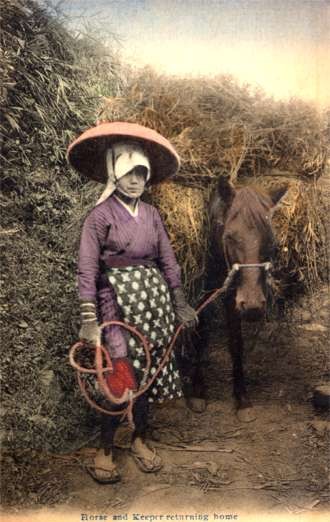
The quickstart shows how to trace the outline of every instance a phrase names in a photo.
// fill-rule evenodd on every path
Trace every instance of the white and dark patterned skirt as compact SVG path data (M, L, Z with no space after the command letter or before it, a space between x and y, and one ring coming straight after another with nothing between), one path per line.
M173 336L175 327L175 316L168 287L157 267L132 266L130 267L112 268L107 270L107 277L116 294L118 304L122 313L123 321L136 327L148 339L151 350L151 366L147 380L155 373ZM182 396L181 383L173 351L168 361L147 392L149 402L161 402L166 399L173 399ZM138 338L126 330L128 351L139 383L145 378L146 359L144 350Z

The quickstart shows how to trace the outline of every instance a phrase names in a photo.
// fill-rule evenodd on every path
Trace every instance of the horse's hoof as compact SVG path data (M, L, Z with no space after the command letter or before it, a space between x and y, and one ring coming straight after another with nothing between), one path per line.
M191 397L190 397L186 399L186 403L189 409L193 411L195 413L203 413L206 409L206 400L201 398Z
M315 388L313 394L313 402L315 407L321 409L330 410L330 384L325 384Z
M247 408L242 408L237 410L237 416L239 420L239 421L247 423L256 420L256 413L253 407L245 407Z

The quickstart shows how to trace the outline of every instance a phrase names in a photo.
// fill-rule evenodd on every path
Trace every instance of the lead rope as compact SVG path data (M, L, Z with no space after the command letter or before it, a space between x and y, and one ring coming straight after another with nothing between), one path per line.
M133 431L135 429L135 425L133 415L133 408L134 400L133 391L129 389L128 405L126 410L123 415L121 420L125 420L124 419L126 415L127 417L128 424Z
M77 379L82 394L90 406L102 413L113 416L116 415L122 415L122 421L126 416L130 426L134 429L133 412L133 405L135 400L149 389L168 361L173 349L176 340L185 325L182 323L178 326L167 348L162 361L153 376L145 383L148 374L151 366L150 346L147 339L138 329L133 326L120 321L109 321L102 324L100 327L102 329L109 326L118 325L129 331L134 335L138 337L142 344L146 355L146 361L145 376L142 380L139 390L136 392L126 389L121 397L115 397L110 391L107 385L104 376L104 372L113 371L111 360L108 351L102 346L91 346L79 341L70 348L69 357L69 361L71 365L77 372ZM108 410L98 405L90 396L87 391L85 383L80 374L90 374L96 376L98 384L104 396L112 403L117 405L128 403L125 409L118 411L114 411ZM235 276L239 270L241 266L236 264L230 270L221 288L214 290L208 298L196 308L197 316L209 304L220 296L225 294L228 290ZM77 352L86 347L95 350L95 369L82 367L74 358ZM106 362L106 367L103 367L103 355Z

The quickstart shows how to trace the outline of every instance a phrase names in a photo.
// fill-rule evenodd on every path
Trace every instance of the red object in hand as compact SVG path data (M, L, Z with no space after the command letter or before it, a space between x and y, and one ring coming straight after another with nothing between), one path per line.
M121 397L126 389L135 390L137 389L137 385L135 377L133 368L130 362L127 358L112 358L113 372L106 375L105 379L111 393L116 397Z

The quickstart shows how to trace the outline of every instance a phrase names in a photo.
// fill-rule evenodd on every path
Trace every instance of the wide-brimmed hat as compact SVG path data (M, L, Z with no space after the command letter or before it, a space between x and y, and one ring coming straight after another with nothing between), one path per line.
M79 136L76 140L72 142L68 148L67 157L70 164L80 173L88 178L92 179L99 182L107 182L106 151L113 143L127 139L136 141L140 143L148 156L151 166L151 183L157 183L175 174L179 168L180 164L180 160L178 154L168 140L156 131L141 125L133 123L121 122L108 122L99 124L95 127L89 129Z

